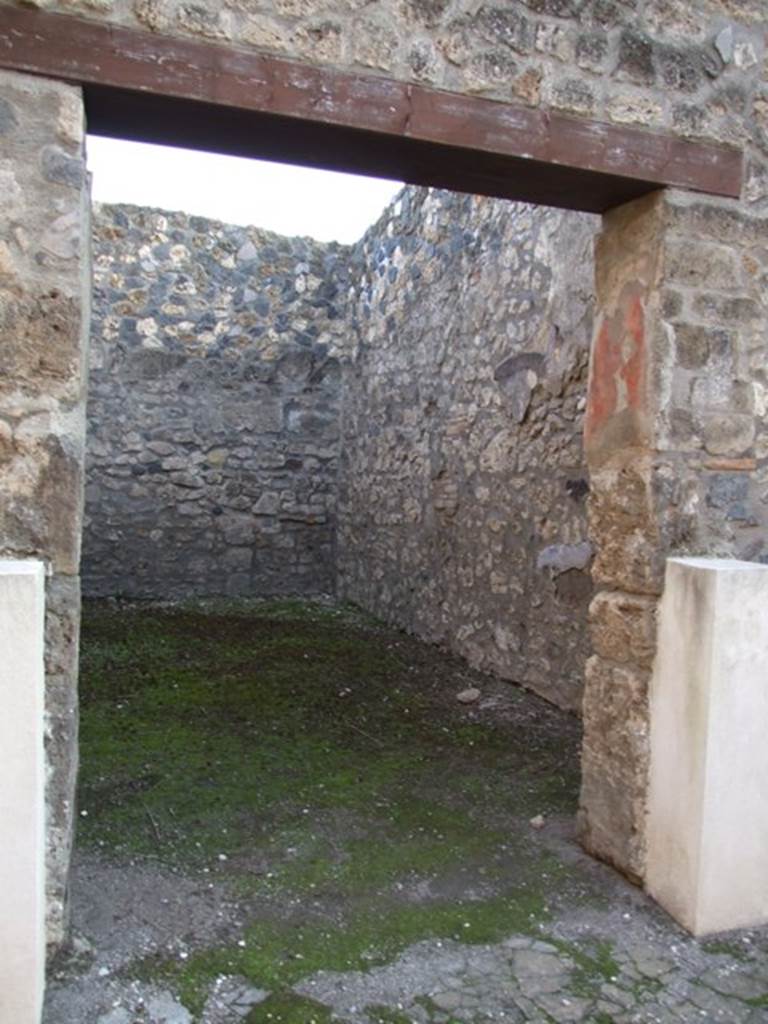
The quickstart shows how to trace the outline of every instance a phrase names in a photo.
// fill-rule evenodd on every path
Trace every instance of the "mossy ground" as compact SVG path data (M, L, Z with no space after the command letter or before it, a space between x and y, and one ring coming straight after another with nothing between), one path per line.
M578 727L573 720L505 685L501 711L464 708L454 694L473 680L465 665L347 609L299 602L215 603L173 609L87 605L83 624L80 806L83 812L78 841L118 857L149 858L186 872L206 872L229 885L241 901L245 922L241 945L194 951L185 962L148 960L141 972L170 982L191 1009L199 1009L209 983L220 973L238 973L274 993L272 1004L254 1008L250 1021L326 1021L322 1007L312 1013L288 990L293 983L319 969L362 969L386 962L414 941L439 936L480 943L539 928L566 885L573 892L573 871L530 837L529 817L572 815L578 787Z

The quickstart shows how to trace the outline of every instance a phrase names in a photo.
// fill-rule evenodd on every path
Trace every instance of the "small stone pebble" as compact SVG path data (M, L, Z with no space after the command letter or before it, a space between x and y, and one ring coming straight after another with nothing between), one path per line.
M471 687L461 691L456 695L456 699L463 704L471 704L476 702L481 697L481 691L475 687Z

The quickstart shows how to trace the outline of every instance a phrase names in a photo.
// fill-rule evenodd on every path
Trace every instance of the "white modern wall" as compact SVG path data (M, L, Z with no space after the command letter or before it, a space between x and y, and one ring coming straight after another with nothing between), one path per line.
M648 814L647 889L662 906L695 935L768 923L768 644L768 566L738 561L697 558L669 559L660 611L657 656L651 685L650 706L651 757Z
M45 782L43 741L44 715L44 568L40 561L0 561L0 695L3 707L0 716L0 750L3 760L0 784L0 1019L1 1024L38 1024L42 1010L45 962L45 897L44 790Z

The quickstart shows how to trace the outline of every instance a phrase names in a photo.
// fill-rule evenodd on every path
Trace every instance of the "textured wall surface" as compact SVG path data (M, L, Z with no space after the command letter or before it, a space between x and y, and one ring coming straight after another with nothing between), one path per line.
M599 589L591 608L593 655L587 663L583 758L583 835L586 846L639 879L643 877L645 860L645 809L649 760L648 685L655 652L656 606L663 587L667 554L716 555L768 562L768 425L766 421L768 316L766 293L768 219L672 190L640 200L607 215L596 250L597 317L585 438L591 484L590 532L598 550L592 572Z
M341 364L347 330L339 306L346 293L347 252L343 247L287 238L189 216L122 206L99 206L94 213L94 275L83 584L86 594L166 597L199 594L323 593L333 590Z
M765 91L754 92L763 72L767 14L764 0L470 0L226 0L212 5L184 0L14 0L23 3L147 29L160 34L228 41L259 51L320 64L420 82L461 93L473 93L620 123L664 127L680 135L739 142L756 141L765 154L768 113ZM764 175L765 165L761 158L758 172Z
M457 650L479 666L532 687L562 706L578 709L586 652L586 609L591 592L586 517L586 482L581 440L591 319L591 241L597 219L409 188L354 250L269 235L177 214L126 207L97 207L94 222L94 288L83 575L86 593L162 597L195 594L318 593L336 588L336 510L342 522L338 563L340 593L420 636ZM340 441L342 372L348 351L354 358L344 375L344 439ZM344 474L339 497L337 464L343 450Z
M46 695L48 939L54 945L60 942L65 930L66 887L74 808L74 788L77 765L77 647L80 599L78 572L82 515L82 465L84 441L85 354L87 350L87 204L83 150L83 110L78 89L19 75L0 72L0 335L0 554L5 557L42 559L47 564Z
M680 136L734 142L746 150L742 200L722 200L674 193L610 214L598 263L598 304L591 382L593 429L589 445L591 537L598 551L592 573L600 590L592 604L594 658L587 675L583 834L588 848L639 878L644 872L643 820L646 786L643 746L647 739L647 669L655 648L654 610L666 554L740 553L760 559L766 468L765 238L768 233L768 10L764 0L511 0L504 4L471 0L232 0L209 6L181 0L0 0L142 27L153 32L210 39L319 64L358 70L639 127L664 128ZM12 451L26 445L3 502L2 544L9 554L70 550L54 560L53 605L75 582L79 506L74 483L79 473L77 395L61 395L78 376L79 349L69 327L59 326L53 358L11 367L2 398L2 431L28 420ZM61 220L68 202L73 227L79 219L72 204L79 185L75 144L55 108L65 94L76 107L77 92L36 82L43 100L30 107L19 78L4 76L0 113L6 193L0 266L20 260L22 286L58 288L54 303L74 295L78 255ZM76 647L73 617L53 615L61 636L51 674L64 679ZM16 339L55 330L55 318L37 314L37 298L17 309ZM36 254L44 234L56 274ZM56 515L48 513L55 473L59 473ZM79 318L79 298L73 298L66 325ZM52 755L58 780L67 758ZM74 595L59 606L76 609Z
M415 188L406 191L359 245L353 270L350 316L356 341L345 390L342 486L340 504L340 593L388 620L458 652L474 665L527 685L565 708L579 708L587 646L586 613L592 590L586 516L587 481L581 436L592 320L593 282L592 241L598 218Z

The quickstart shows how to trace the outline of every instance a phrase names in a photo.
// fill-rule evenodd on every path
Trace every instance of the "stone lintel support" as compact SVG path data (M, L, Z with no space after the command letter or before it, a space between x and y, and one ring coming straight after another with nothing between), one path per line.
M39 1024L42 1008L46 947L45 923L44 702L44 567L40 561L0 561L0 688L4 709L0 719L0 750L4 759L0 776L0 820L3 832L0 847L0 1020L20 1024Z
M650 689L650 781L646 835L647 845L646 883L649 893L694 935L768 923L768 749L765 733L768 716L768 566L740 561L699 558L673 558L667 562L665 592L660 606L657 654Z

